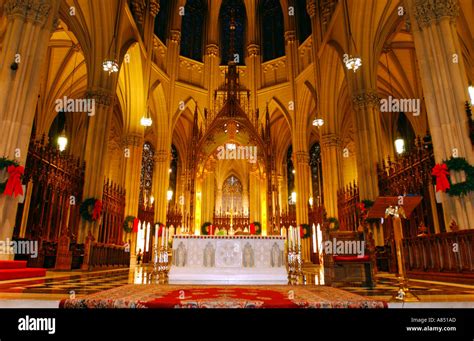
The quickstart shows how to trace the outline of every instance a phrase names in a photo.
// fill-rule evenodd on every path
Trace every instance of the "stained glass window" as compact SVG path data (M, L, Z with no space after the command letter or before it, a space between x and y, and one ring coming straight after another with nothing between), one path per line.
M261 30L262 34L261 37L263 48L263 60L266 61L280 57L285 54L284 31L284 24L283 15L279 0L262 0L260 7Z
M149 142L145 142L143 146L142 161L142 165L140 179L140 196L139 200L140 204L147 203L150 198L152 191L153 170L154 166L154 156L155 152L152 146Z
M289 204L293 204L291 197L291 193L295 190L295 178L294 167L292 159L292 145L290 145L288 149L287 156L287 178L288 192L289 196L288 199Z
M171 0L160 0L160 9L155 19L154 27L154 31L158 38L165 44L168 37L169 31L169 20L171 17Z
M310 35L312 31L311 20L307 12L306 5L306 0L295 0L296 14L297 36L300 43L303 43Z
M232 12L232 10L235 23L235 34L234 53L239 55L239 61L238 65L244 65L244 41L246 17L245 7L242 0L224 0L221 7L219 15L220 31L221 40L220 44L221 48L221 65L227 65L230 58L230 43L231 31L230 27Z
M206 6L203 0L187 0L184 10L184 14L182 21L181 45L180 50L181 55L198 61L202 61L202 55L204 32L204 26L206 15Z
M170 172L169 187L173 192L174 193L176 193L177 185L177 179L178 163L179 157L178 152L176 148L173 143L171 150L171 158L169 172ZM175 194L173 194L172 201L176 200L175 199Z
M311 171L312 187L313 199L315 204L323 202L322 181L321 153L320 144L316 143L310 148L310 163Z

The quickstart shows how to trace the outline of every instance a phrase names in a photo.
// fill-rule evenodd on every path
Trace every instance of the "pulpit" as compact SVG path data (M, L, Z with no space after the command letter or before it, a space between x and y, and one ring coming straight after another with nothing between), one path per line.
M169 277L169 284L250 284L255 285L262 284L288 284L288 276L284 254L285 250L284 245L285 237L279 236L253 236L249 235L229 236L197 236L178 235L173 236L172 261Z

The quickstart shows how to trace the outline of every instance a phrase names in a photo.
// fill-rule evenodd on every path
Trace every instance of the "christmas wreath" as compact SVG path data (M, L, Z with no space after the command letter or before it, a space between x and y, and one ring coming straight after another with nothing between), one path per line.
M131 233L134 229L134 224L136 217L130 215L126 217L123 224L123 228L126 233Z
M376 218L367 218L368 210L374 205L374 201L366 199L361 201L358 205L358 213L361 219L367 223L375 223L380 221L380 219Z
M432 170L432 174L435 178L436 186L436 191L446 192L451 196L462 196L466 195L470 192L474 191L474 166L470 165L465 158L459 157L455 158L453 157L448 160L446 160L441 164L435 165ZM459 183L453 183L451 178L449 176L449 171L464 171L466 176L466 180Z
M261 235L262 232L261 227L261 223L257 221L255 221L256 222L253 222L254 227L255 225L255 234L257 235Z
M326 220L331 230L336 231L339 229L340 224L337 218L334 217L330 217ZM333 227L333 228L330 227L332 223Z
M19 195L23 195L23 189L21 180L24 173L24 167L19 165L16 161L12 160L2 157L0 160L0 194L17 197Z
M301 224L300 227L300 235L302 239L310 238L311 234L310 231L311 229L309 224Z
M82 202L79 209L81 217L85 220L91 222L97 221L100 218L102 210L102 201L94 198L88 198Z
M206 222L202 224L201 229L201 235L209 235L209 232L207 231L207 227L213 225L209 222Z

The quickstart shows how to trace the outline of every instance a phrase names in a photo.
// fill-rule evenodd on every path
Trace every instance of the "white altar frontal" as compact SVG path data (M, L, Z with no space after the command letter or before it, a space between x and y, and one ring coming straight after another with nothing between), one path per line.
M279 236L251 236L247 235L237 236L204 236L174 235L173 239L172 254L172 263L169 275L169 284L250 284L255 285L262 284L288 284L288 277L284 253L284 247L285 237Z

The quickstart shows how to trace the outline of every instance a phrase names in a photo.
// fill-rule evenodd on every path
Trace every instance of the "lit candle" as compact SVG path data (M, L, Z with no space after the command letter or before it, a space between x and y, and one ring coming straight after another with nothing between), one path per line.
M161 243L161 247L165 246L164 245L165 233L166 228L164 226L162 229Z
M288 235L288 240L289 238L288 244L288 246L291 250L292 245L293 235L293 228L290 224Z
M169 228L166 228L165 237L165 247L166 251L168 249L169 235Z
M300 248L301 246L301 230L300 232L301 227L300 226L297 230L297 247Z
M159 236L159 225L157 224L155 224L155 234L154 238L155 236L154 244L157 245Z

